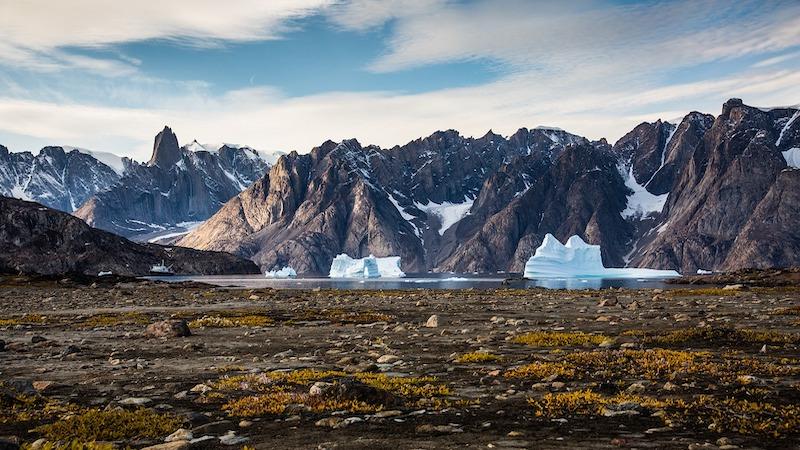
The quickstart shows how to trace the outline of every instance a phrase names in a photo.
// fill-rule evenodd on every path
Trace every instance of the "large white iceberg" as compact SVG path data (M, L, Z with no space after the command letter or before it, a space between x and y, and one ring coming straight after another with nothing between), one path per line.
M377 258L372 255L363 258L357 259L352 258L346 254L339 254L333 260L329 274L329 278L376 278L380 277L395 278L405 277L405 273L400 268L400 256Z
M641 268L605 268L602 263L600 246L587 244L577 235L570 237L565 245L560 243L552 234L547 234L533 256L526 262L524 274L524 278L565 278L588 277L617 278L663 278L681 276L678 272L671 270L660 270Z
M286 266L278 270L274 270L266 272L265 275L266 278L293 278L297 276L296 270L290 266Z

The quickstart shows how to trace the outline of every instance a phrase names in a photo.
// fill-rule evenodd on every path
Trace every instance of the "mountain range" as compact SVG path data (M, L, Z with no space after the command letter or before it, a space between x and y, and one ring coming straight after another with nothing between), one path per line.
M733 99L725 103L718 117L692 111L677 124L662 122L642 123L612 146L604 140L593 141L552 128L521 129L507 139L491 132L478 139L466 138L451 130L389 149L360 145L357 141L327 142L304 155L293 153L280 159L266 175L228 202L214 216L179 241L178 245L231 252L253 259L264 271L289 265L299 272L325 273L335 254L401 256L403 271L519 272L548 232L563 241L575 234L601 247L605 266L635 266L678 270L682 272L796 265L800 263L799 196L800 171L788 164L800 150L800 115L797 108L758 109Z
M507 138L490 131L480 138L470 138L448 129L394 148L361 145L357 140L328 141L304 154L293 152L273 159L246 147L190 145L179 147L175 134L168 127L156 136L152 158L146 164L62 147L46 147L37 156L0 149L0 193L34 200L72 213L98 228L141 239L160 236L189 222L205 221L176 242L181 246L231 252L254 261L265 271L290 265L300 273L326 274L334 256L342 252L354 257L398 255L404 271L519 272L548 232L563 240L577 234L590 243L601 245L605 266L633 266L693 271L800 265L800 169L800 113L796 107L759 109L733 99L725 103L719 116L693 112L676 122L643 122L612 145L604 140L594 141L552 127L522 128Z

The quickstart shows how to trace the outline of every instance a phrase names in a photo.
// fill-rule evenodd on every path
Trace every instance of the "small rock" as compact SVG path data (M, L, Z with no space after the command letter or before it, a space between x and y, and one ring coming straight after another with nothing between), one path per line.
M506 434L509 437L520 437L525 435L525 433L518 431L512 431Z
M223 420L221 421L217 421L198 426L192 429L192 433L195 435L206 435L204 434L218 435L228 431L232 429L234 425L231 421L227 420Z
M0 339L0 352L6 351L5 350L6 342L4 340Z
M80 353L81 351L80 347L79 347L75 345L69 345L61 352L60 356L65 356Z
M281 359L290 357L294 355L294 351L292 349L277 353L272 358Z
M315 422L315 426L320 427L325 427L332 428L336 426L344 420L340 417L328 417L319 420Z
M31 344L35 344L48 341L47 340L47 339L39 335L33 335L30 340Z
M194 438L192 432L184 428L180 428L168 436L164 440L165 442L184 441L190 441Z
M49 388L55 384L51 381L43 381L39 380L37 381L33 381L32 385L35 390L39 392L41 392L45 391Z
M384 411L381 411L374 414L373 413L373 417L378 418L384 418L393 417L397 416L402 415L402 411L396 410L388 410Z
M734 284L730 285L727 285L722 288L724 290L732 290L736 291L745 290L749 289L745 285L741 284Z
M119 403L120 405L133 406L142 406L152 402L151 398L141 397L131 397L123 399Z
M393 355L387 354L382 356L377 359L377 363L382 364L390 364L396 362L400 360L400 357Z
M256 301L256 300L260 300L260 296L253 294L254 295L249 296L249 300Z
M191 445L189 441L175 441L167 443L150 446L142 448L141 450L181 450L190 448Z
M191 333L186 320L180 319L168 319L170 320L161 321L153 323L147 326L145 333L146 337L160 338L165 337L186 337L191 335Z
M219 437L219 440L221 444L230 446L235 445L246 442L249 440L247 437L239 436L232 430Z
M436 315L431 315L426 322L424 326L430 328L435 328L439 327L439 317Z
M634 311L639 309L640 307L639 303L636 301L632 301L627 307L628 310Z
M241 420L238 425L239 425L240 428L248 428L252 426L253 424L253 422L248 420Z
M309 395L316 396L323 395L334 385L331 383L319 381L313 384L309 390Z
M213 389L209 386L205 384L197 384L192 389L191 387L190 392L203 394L212 390Z
M456 425L451 424L445 425L441 425L423 424L416 427L416 432L421 433L462 433L463 429Z

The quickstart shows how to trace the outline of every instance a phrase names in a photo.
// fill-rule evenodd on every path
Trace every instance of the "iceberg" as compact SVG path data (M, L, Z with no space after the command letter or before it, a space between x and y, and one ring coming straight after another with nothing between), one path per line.
M297 277L296 271L291 266L287 266L278 270L274 270L266 272L265 275L266 278L292 278Z
M562 244L553 235L548 233L534 255L525 263L524 278L565 278L586 277L617 278L664 278L681 276L678 272L671 270L659 270L643 268L605 268L602 262L600 246L587 244L579 236L575 235L569 238L566 244Z
M329 274L329 278L376 278L380 277L395 278L400 278L406 275L400 268L400 257L396 256L377 258L373 255L358 259L352 258L346 254L339 254L333 260Z

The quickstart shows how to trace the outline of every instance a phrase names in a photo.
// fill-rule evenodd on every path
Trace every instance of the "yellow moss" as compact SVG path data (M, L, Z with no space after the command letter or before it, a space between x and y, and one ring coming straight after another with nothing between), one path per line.
M683 377L712 378L730 382L740 375L771 376L794 376L800 374L800 366L789 364L783 364L743 357L736 358L730 357L717 360L709 352L694 352L658 349L646 350L583 351L567 354L559 362L535 362L506 372L506 377L540 379L556 374L565 379L618 379L641 378L652 380L672 380Z
M455 360L456 362L461 363L475 363L490 362L494 362L502 360L501 356L485 352L469 352L471 353L460 354Z
M298 314L292 321L302 321L327 320L336 323L361 324L379 322L387 322L392 320L393 316L387 314L371 311L360 311L350 312L337 308L332 309L314 310L307 310Z
M125 312L127 313L111 314L100 314L92 315L81 323L82 327L90 328L106 326L113 326L131 324L143 325L149 323L149 320L147 316L139 312Z
M564 379L573 379L575 376L575 369L566 363L560 362L536 362L506 371L504 375L509 378L520 378L541 379L556 375Z
M313 396L303 393L293 393L279 391L253 396L249 396L228 402L221 408L230 415L238 417L254 417L268 415L281 415L290 404L303 404L311 411L317 413L330 411L345 410L355 413L365 413L379 411L382 407L362 402L328 399L318 396Z
M528 401L537 417L556 418L571 416L600 416L606 407L628 403L635 403L645 408L665 410L662 419L665 423L673 426L682 424L694 428L705 428L718 432L735 432L747 435L765 435L775 437L797 434L800 430L800 406L789 404L784 405L766 402L755 402L726 397L720 398L702 395L690 400L674 399L659 399L643 396L619 395L609 397L587 390L580 390L564 393L547 393L539 399L531 398Z
M271 325L275 322L269 317L262 315L249 314L240 316L226 317L218 315L204 316L198 319L193 320L188 324L192 328L198 328L202 327L211 328L252 327L257 327Z
M353 377L363 383L376 388L381 389L396 395L407 397L422 397L445 396L452 394L450 389L444 385L438 384L436 377L393 377L378 373L357 373Z
M0 424L46 420L57 416L78 411L80 408L76 405L64 403L37 395L29 395L16 393L13 389L5 387L4 383L0 382L0 386L6 395L0 395Z
M106 441L125 440L139 438L160 438L171 433L182 424L182 421L170 415L160 414L147 409L141 409L129 411L119 409L107 411L90 409L55 422L35 428L34 432L42 434L47 439L56 441L75 440L86 442L95 441Z
M114 444L106 442L82 442L77 440L73 440L68 442L52 442L48 441L36 447L39 450L112 450L117 448ZM31 450L33 444L27 443L22 446L22 450Z
M25 314L18 317L0 318L0 326L30 325L39 324L43 324L47 322L47 317L43 315L35 314Z
M582 332L565 332L543 331L536 331L520 335L514 338L512 342L538 347L557 347L574 346L597 345L609 338L603 335L590 334Z
M534 407L534 414L539 417L557 418L561 417L577 415L588 415L590 416L599 415L607 402L603 396L588 390L576 390L576 391L561 393L550 393L546 394L540 399L528 399L529 404Z

